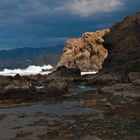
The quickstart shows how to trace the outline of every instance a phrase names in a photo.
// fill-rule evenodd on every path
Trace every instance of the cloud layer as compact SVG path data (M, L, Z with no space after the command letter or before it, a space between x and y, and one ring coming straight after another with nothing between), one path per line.
M17 47L45 47L50 46L64 42L65 39L71 37L76 37L80 36L83 32L88 31L94 31L100 28L106 28L110 27L114 23L120 21L124 17L130 15L140 10L139 6L140 2L139 0L80 0L24 0L0 0L0 49L5 49Z
M60 6L60 7L55 8L55 10L62 11L66 11L72 14L83 17L88 16L94 15L98 13L109 12L114 11L120 9L123 5L123 1L117 0L103 0L105 1L101 0L71 0L73 1L68 1Z
M42 0L11 0L1 0L0 3L0 15L1 24L2 26L2 20L3 22L4 23L9 21L11 23L18 23L22 22L26 19L36 16L43 15L48 17L58 15L59 13L62 14L76 15L82 17L94 15L99 13L108 12L114 11L119 9L123 6L123 2L120 0L76 0L60 0L55 3L50 0L46 0L46 2L45 2Z

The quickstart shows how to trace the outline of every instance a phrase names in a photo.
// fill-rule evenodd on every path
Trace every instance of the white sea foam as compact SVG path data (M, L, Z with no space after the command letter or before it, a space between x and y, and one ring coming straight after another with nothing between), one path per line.
M5 69L2 71L0 71L0 75L5 76L15 76L16 74L20 74L21 76L28 75L37 75L38 74L47 75L52 72L51 69L54 68L50 65L38 66L33 65L29 66L27 68L23 69ZM95 74L98 72L96 71L92 71L90 72L81 72L81 75L86 75ZM44 70L48 70L47 71L43 71L42 73L43 68Z
M90 72L81 72L81 75L87 75L99 73L96 71L92 71Z
M38 66L32 65L24 69L5 69L2 71L0 71L0 75L7 76L13 76L17 74L17 73L23 76L24 75L35 75L40 74L44 75L52 72L51 71L51 69L49 72L49 69L50 69L54 68L50 65ZM44 72L42 72L42 69L48 70L48 71Z

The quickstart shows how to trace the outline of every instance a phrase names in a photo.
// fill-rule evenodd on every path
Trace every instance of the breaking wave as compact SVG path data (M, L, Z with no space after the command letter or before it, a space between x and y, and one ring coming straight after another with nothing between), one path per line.
M50 68L51 69L54 68L50 65L38 66L32 65L30 66L26 67L28 68L22 69L5 69L2 71L0 71L0 75L5 76L15 76L17 73L23 76L26 75L32 75L43 74L47 74L51 72ZM48 70L44 72L42 72L43 68L44 70Z
M19 69L21 68L17 69L5 69L2 71L0 71L0 75L5 76L15 76L16 74L20 74L21 76L30 75L35 75L39 74L46 75L52 72L51 69L54 68L50 65L46 65L40 66L30 65L32 66L28 66L28 67L24 69ZM99 73L97 71L93 71L91 72L81 72L81 75L87 75Z

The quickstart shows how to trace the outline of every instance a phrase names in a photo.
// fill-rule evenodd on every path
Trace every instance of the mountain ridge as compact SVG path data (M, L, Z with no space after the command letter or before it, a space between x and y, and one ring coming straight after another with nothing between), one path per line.
M45 65L50 64L54 66L56 65L63 50L63 45L59 44L51 47L47 47L33 48L29 47L17 48L9 50L0 50L0 70L4 69L5 68L11 69L18 68L24 68L29 66L30 65Z

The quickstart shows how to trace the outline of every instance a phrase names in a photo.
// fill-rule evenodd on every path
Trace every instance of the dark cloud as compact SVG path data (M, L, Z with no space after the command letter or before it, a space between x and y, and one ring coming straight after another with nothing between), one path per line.
M0 0L0 49L8 49L16 47L44 47L51 46L57 44L63 43L66 38L72 37L76 37L80 36L83 32L88 31L93 31L104 28L108 28L114 23L119 21L126 16L128 16L140 10L140 0L103 0L61 0L57 0L59 1L53 0Z

